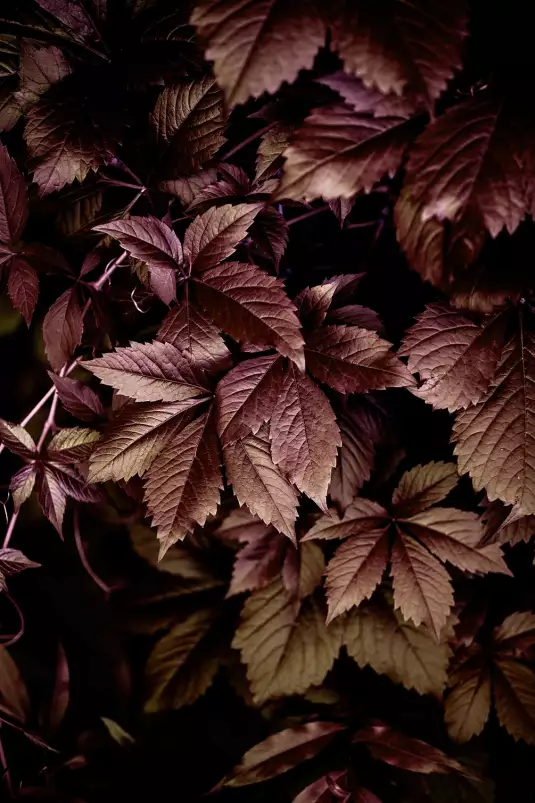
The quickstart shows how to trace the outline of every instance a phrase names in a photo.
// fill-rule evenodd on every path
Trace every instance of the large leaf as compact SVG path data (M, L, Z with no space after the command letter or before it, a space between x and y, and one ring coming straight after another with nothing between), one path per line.
M18 102L23 109L36 102L51 86L70 74L72 70L71 65L61 50L55 46L44 47L24 39L21 45L19 74L20 78L19 86L16 96Z
M265 588L253 593L245 603L242 612L241 620L234 638L233 647L241 651L242 660L247 668L247 673L256 703L267 699L292 694L302 694L309 686L320 684L331 667L339 651L341 643L341 629L335 623L327 629L324 611L312 600L305 602L301 611L297 612L292 599L284 589L281 582L277 580Z
M112 423L99 442L92 454L88 477L90 482L102 482L108 480L129 480L135 475L143 476L153 462L170 440L178 438L181 429L188 423L200 402L197 398L181 401L128 406Z
M406 367L390 350L390 344L372 332L352 326L338 325L340 326L325 326L307 335L305 351L307 366L317 379L343 393L363 392L394 387L409 387L414 384L414 380Z
M152 517L152 525L157 529L162 556L171 545L182 539L193 530L196 524L203 525L210 514L215 514L219 502L222 483L219 448L215 431L214 413L212 408L181 430L179 437L168 443L165 449L152 464L146 475L145 484L145 500Z
M341 443L340 435L334 414L329 401L315 383L305 374L299 371L293 363L289 363L270 419L270 433L273 461L290 480L304 493L316 502L321 509L326 510L326 497L332 470L336 463L337 450Z
M223 445L230 444L250 434L256 434L264 422L271 418L280 393L284 375L284 364L282 359L276 355L269 355L255 358L242 362L224 376L217 386L216 395L218 432Z
M476 490L486 489L489 500L501 499L507 504L516 504L523 514L535 514L535 390L532 378L535 374L535 337L526 327L521 315L517 334L506 345L494 379L488 392L477 405L459 414L454 426L453 435L456 442L455 452L461 473L469 473Z
M418 372L422 384L411 392L438 408L445 408L452 412L478 402L487 390L496 368L502 350L505 319L502 315L485 321L483 326L479 326L465 315L441 303L429 306L419 317L416 323L406 334L400 356L408 356L408 368L414 373Z
M357 192L368 191L385 175L393 175L398 170L406 150L415 132L416 121L395 117L375 117L360 115L344 104L318 108L306 119L284 154L286 160L281 183L275 194L276 199L292 199L310 201L321 196L326 199L353 198Z
M425 465L420 465L403 474L392 496L392 503L397 517L405 518L421 512L445 498L457 486L458 478L455 463L437 462L432 462Z
M417 0L408 4L399 0L386 5L366 1L342 4L345 13L334 12L332 26L333 46L339 53L346 69L359 75L367 87L374 86L384 93L394 92L401 95L409 91L416 92L432 101L439 97L456 69L461 67L461 48L467 32L467 12L464 0L449 2L442 0Z
M508 103L501 97L489 97L482 95L456 106L430 124L415 144L410 157L407 172L407 184L412 195L422 203L421 217L424 221L432 217L451 220L459 219L467 209L471 215L477 215L493 237L505 226L510 233L515 230L528 210L524 192L525 165L523 152L517 149L524 146L519 121L514 119Z
M439 643L424 629L415 627L409 622L405 622L402 617L388 608L364 607L350 611L344 623L344 641L348 654L363 668L369 665L375 672L386 675L395 682L414 689L421 694L432 694L440 696L447 682L447 669L451 652L446 643Z
M83 332L83 315L78 300L76 288L70 288L64 292L50 308L46 314L43 323L43 336L47 355L52 368L56 371L61 370L67 362L81 341Z
M129 347L122 347L101 357L84 363L84 367L91 371L105 383L116 389L121 394L139 401L183 401L207 394L206 379L203 372L195 368L181 353L177 348L169 343L156 342L143 344L137 343Z
M158 99L152 117L152 124L161 159L164 154L165 161L176 174L188 174L212 158L225 141L223 134L226 120L223 105L223 94L211 76L191 83L168 86L163 90Z
M83 39L90 39L94 34L94 29L90 19L81 2L66 2L66 0L35 0L40 7L54 17L72 34Z
M268 275L255 266L246 263L228 262L204 273L201 278L192 281L198 300L211 319L223 330L239 341L244 340L258 346L275 346L281 353L294 361L300 368L304 368L303 341L295 308L287 296L280 280Z
M239 244L244 238L250 226L262 208L261 203L216 206L210 207L207 211L195 218L186 231L184 238L184 250L194 273L199 273L215 266L224 259L233 254Z
M205 57L214 62L214 71L219 84L224 90L227 103L231 106L247 101L250 96L257 97L265 92L275 93L283 81L293 82L301 69L311 69L317 50L323 45L325 38L324 24L316 13L315 5L305 0L296 0L290 4L284 0L245 0L201 0L196 6L191 19L205 45Z
M10 246L15 244L19 241L25 226L28 214L28 205L26 189L24 179L4 145L0 142L0 241Z
M267 524L271 524L291 539L295 540L294 522L297 516L298 497L292 486L273 462L267 429L264 425L256 435L250 435L239 441L224 447L223 452L228 479L240 504L246 506Z
M535 744L535 674L532 669L515 661L499 660L494 664L493 671L494 684L493 689L497 716L500 722L515 740L522 739L531 744Z
M224 781L224 786L231 787L238 787L256 783L275 777L316 756L334 737L337 733L344 729L342 725L330 722L315 721L286 729L272 735L246 752L241 762Z

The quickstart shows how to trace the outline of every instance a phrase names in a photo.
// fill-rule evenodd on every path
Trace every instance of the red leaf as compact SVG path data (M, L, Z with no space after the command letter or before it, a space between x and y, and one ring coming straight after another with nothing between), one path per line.
M220 328L239 341L244 340L256 345L276 347L282 355L291 358L300 368L304 368L302 348L303 342L294 305L288 298L281 282L252 265L230 261L204 273L201 278L193 281L196 295L207 312Z
M323 393L307 375L301 372L291 362L283 379L270 421L270 435L273 461L298 489L314 500L321 509L326 510L326 497L332 471L336 463L338 448L341 444L340 435L334 414L329 402Z
M195 218L186 231L184 238L184 250L190 263L192 272L199 273L213 267L234 253L237 247L246 235L249 228L255 218L262 208L262 204L228 204L212 208Z
M205 46L205 57L214 62L214 71L219 85L223 88L227 102L231 106L245 102L251 97L257 97L266 92L275 93L283 81L293 82L301 69L310 69L319 48L325 43L325 28L313 5L305 0L295 0L291 4L283 0L276 0L260 6L252 0L223 0L201 0L195 7L191 20Z
M390 344L378 337L375 333L354 327L341 326L325 326L307 335L305 350L307 366L318 380L327 384L342 393L363 392L394 387L409 387L414 384L414 379L404 364L400 362L390 350Z
M8 292L15 308L20 312L29 327L37 303L39 290L39 283L37 275L32 266L24 259L16 255L12 260L9 268L8 285Z
M67 362L81 341L83 332L83 322L82 311L78 302L76 288L71 288L64 292L50 308L43 321L43 332L46 354L53 369L58 372Z
M222 378L216 389L217 420L218 432L223 446L241 439L251 433L255 436L263 423L270 419L275 408L283 380L283 360L276 355L267 355L243 361Z
M334 784L341 789L341 783L348 780L346 771L339 771L330 773L320 778L308 786L294 798L293 803L332 803L336 799L341 801L341 803L346 803L345 799L341 797L334 798L332 790ZM372 797L367 801L365 798L357 799L356 803L380 803L376 797L375 802ZM351 800L348 796L347 801Z
M26 224L28 213L28 205L26 188L24 180L17 167L15 162L10 156L4 145L0 142L0 241L9 246L13 246L19 241Z
M67 411L77 418L82 420L91 422L98 418L104 417L105 411L101 401L97 394L89 387L78 380L74 380L67 377L60 377L49 372L49 375L53 382L58 394L60 401Z

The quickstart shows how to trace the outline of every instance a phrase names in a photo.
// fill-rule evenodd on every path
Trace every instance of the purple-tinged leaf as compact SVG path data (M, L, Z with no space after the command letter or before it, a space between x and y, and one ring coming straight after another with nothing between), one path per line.
M77 295L76 288L70 288L64 292L50 308L43 321L43 335L46 353L52 368L56 371L60 371L68 361L81 341L83 332L83 321L82 310L79 304Z
M149 268L166 269L174 271L182 264L182 247L174 231L162 221L152 217L133 217L126 220L118 220L94 227L94 230L111 236L118 240L122 247L126 250L135 258L146 262Z
M92 422L105 416L105 410L97 394L88 386L79 381L66 377L61 377L49 372L49 375L53 382L58 394L60 400L63 406L71 415L84 421Z
M21 257L16 255L12 260L9 268L8 283L8 292L14 306L20 313L23 317L29 327L37 303L39 291L39 283L37 275L34 269L26 260Z
M39 568L40 564L30 560L20 550L9 548L0 548L0 590L5 590L7 587L6 579L11 576L30 568Z
M12 495L14 507L16 511L20 509L21 505L29 498L34 488L36 477L36 471L35 464L30 464L24 466L12 476L9 488Z
M0 142L0 241L9 246L15 245L19 241L25 226L28 215L28 206L26 186L24 179L4 145Z
M184 252L191 266L192 272L198 274L217 265L223 260L233 254L239 244L245 237L249 228L262 208L262 204L228 204L212 208L195 218L186 231L184 238Z
M38 499L44 515L56 529L61 538L63 536L62 529L66 506L67 496L64 485L61 480L59 472L53 470L45 465L39 464L37 471L37 475L36 482Z
M160 327L157 336L158 341L170 343L176 347L197 367L204 370L209 374L220 373L227 369L231 366L231 356L217 328L195 307L190 304L187 294L181 302L170 310Z
M13 453L25 459L31 459L35 457L36 453L36 446L32 438L24 428L17 424L0 419L0 442Z

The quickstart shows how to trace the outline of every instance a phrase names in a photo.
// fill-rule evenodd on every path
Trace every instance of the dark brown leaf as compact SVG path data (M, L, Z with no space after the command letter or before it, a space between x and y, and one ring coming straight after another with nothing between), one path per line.
M239 244L246 235L247 231L262 208L262 203L215 206L210 208L204 213L195 218L186 231L184 238L184 251L193 272L198 274L217 265L223 260L233 254Z
M432 462L425 465L420 465L403 474L392 496L392 503L397 518L405 518L421 512L444 499L457 485L458 479L455 463Z
M189 303L188 294L170 311L164 320L158 332L157 339L162 342L167 342L177 347L195 366L204 370L208 373L220 373L231 366L230 353L221 337L218 329L197 309Z
M30 560L19 550L5 547L0 549L0 590L4 590L8 587L6 581L8 577L15 575L29 568L39 568L40 564Z
M9 269L8 284L8 292L14 306L22 315L27 325L29 326L37 303L39 291L39 283L37 274L33 267L23 258L16 255L11 261Z
M4 145L0 142L0 241L9 246L16 244L20 239L25 226L28 215L28 205L26 188L24 179Z
M46 353L52 368L56 371L60 371L70 358L81 341L83 332L83 318L77 295L76 288L70 288L64 292L50 308L45 316L43 323L43 335Z
M508 731L515 740L523 739L530 744L535 744L535 674L532 669L516 661L504 660L495 661L493 669L493 687L496 712L501 725Z
M382 427L382 420L379 410L371 405L360 404L356 407L349 407L337 415L342 442L337 464L333 472L329 489L329 495L344 511L355 498L360 488L370 477L375 462L375 446L380 439Z
M391 765L408 771L429 774L433 773L444 774L453 772L464 774L463 767L455 760L449 757L438 749L420 740L409 737L383 724L376 724L360 730L355 734L353 741L359 743L365 743L374 757Z
M61 377L49 372L49 375L53 382L58 394L60 400L65 409L75 417L85 421L92 422L96 419L104 417L105 411L101 401L97 394L88 386L79 381L66 377Z

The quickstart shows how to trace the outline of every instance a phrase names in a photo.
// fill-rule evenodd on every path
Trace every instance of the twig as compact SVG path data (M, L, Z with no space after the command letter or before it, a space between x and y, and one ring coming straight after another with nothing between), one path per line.
M13 796L13 788L12 784L9 770L2 742L1 733L0 734L0 767L2 770L2 780L5 784L9 797L12 798ZM0 730L3 724L0 721Z
M15 609L18 615L19 619L19 630L14 636L8 637L8 641L2 642L2 647L8 647L13 645L21 638L24 633L25 629L25 621L24 616L21 609L18 604L12 596L4 590L4 595L11 603Z
M287 221L287 225L290 226L294 224L302 221L327 210L330 208L328 204L313 209L295 218L291 219Z
M123 253L116 259L109 263L106 269L100 278L92 285L95 290L100 290L103 286L109 279L116 269L118 267L122 264L128 255L128 251L123 251Z
M276 124L276 122L272 122L258 130L253 134L223 154L220 158L220 162L225 162L246 146L250 144L273 128Z
M83 566L88 574L95 583L108 596L110 595L113 589L106 584L93 570L87 558L84 547L80 529L79 516L78 508L75 507L73 519L73 527L76 546Z
M9 522L4 539L3 546L4 549L8 547L14 531L19 515L20 510L13 511L13 513Z

